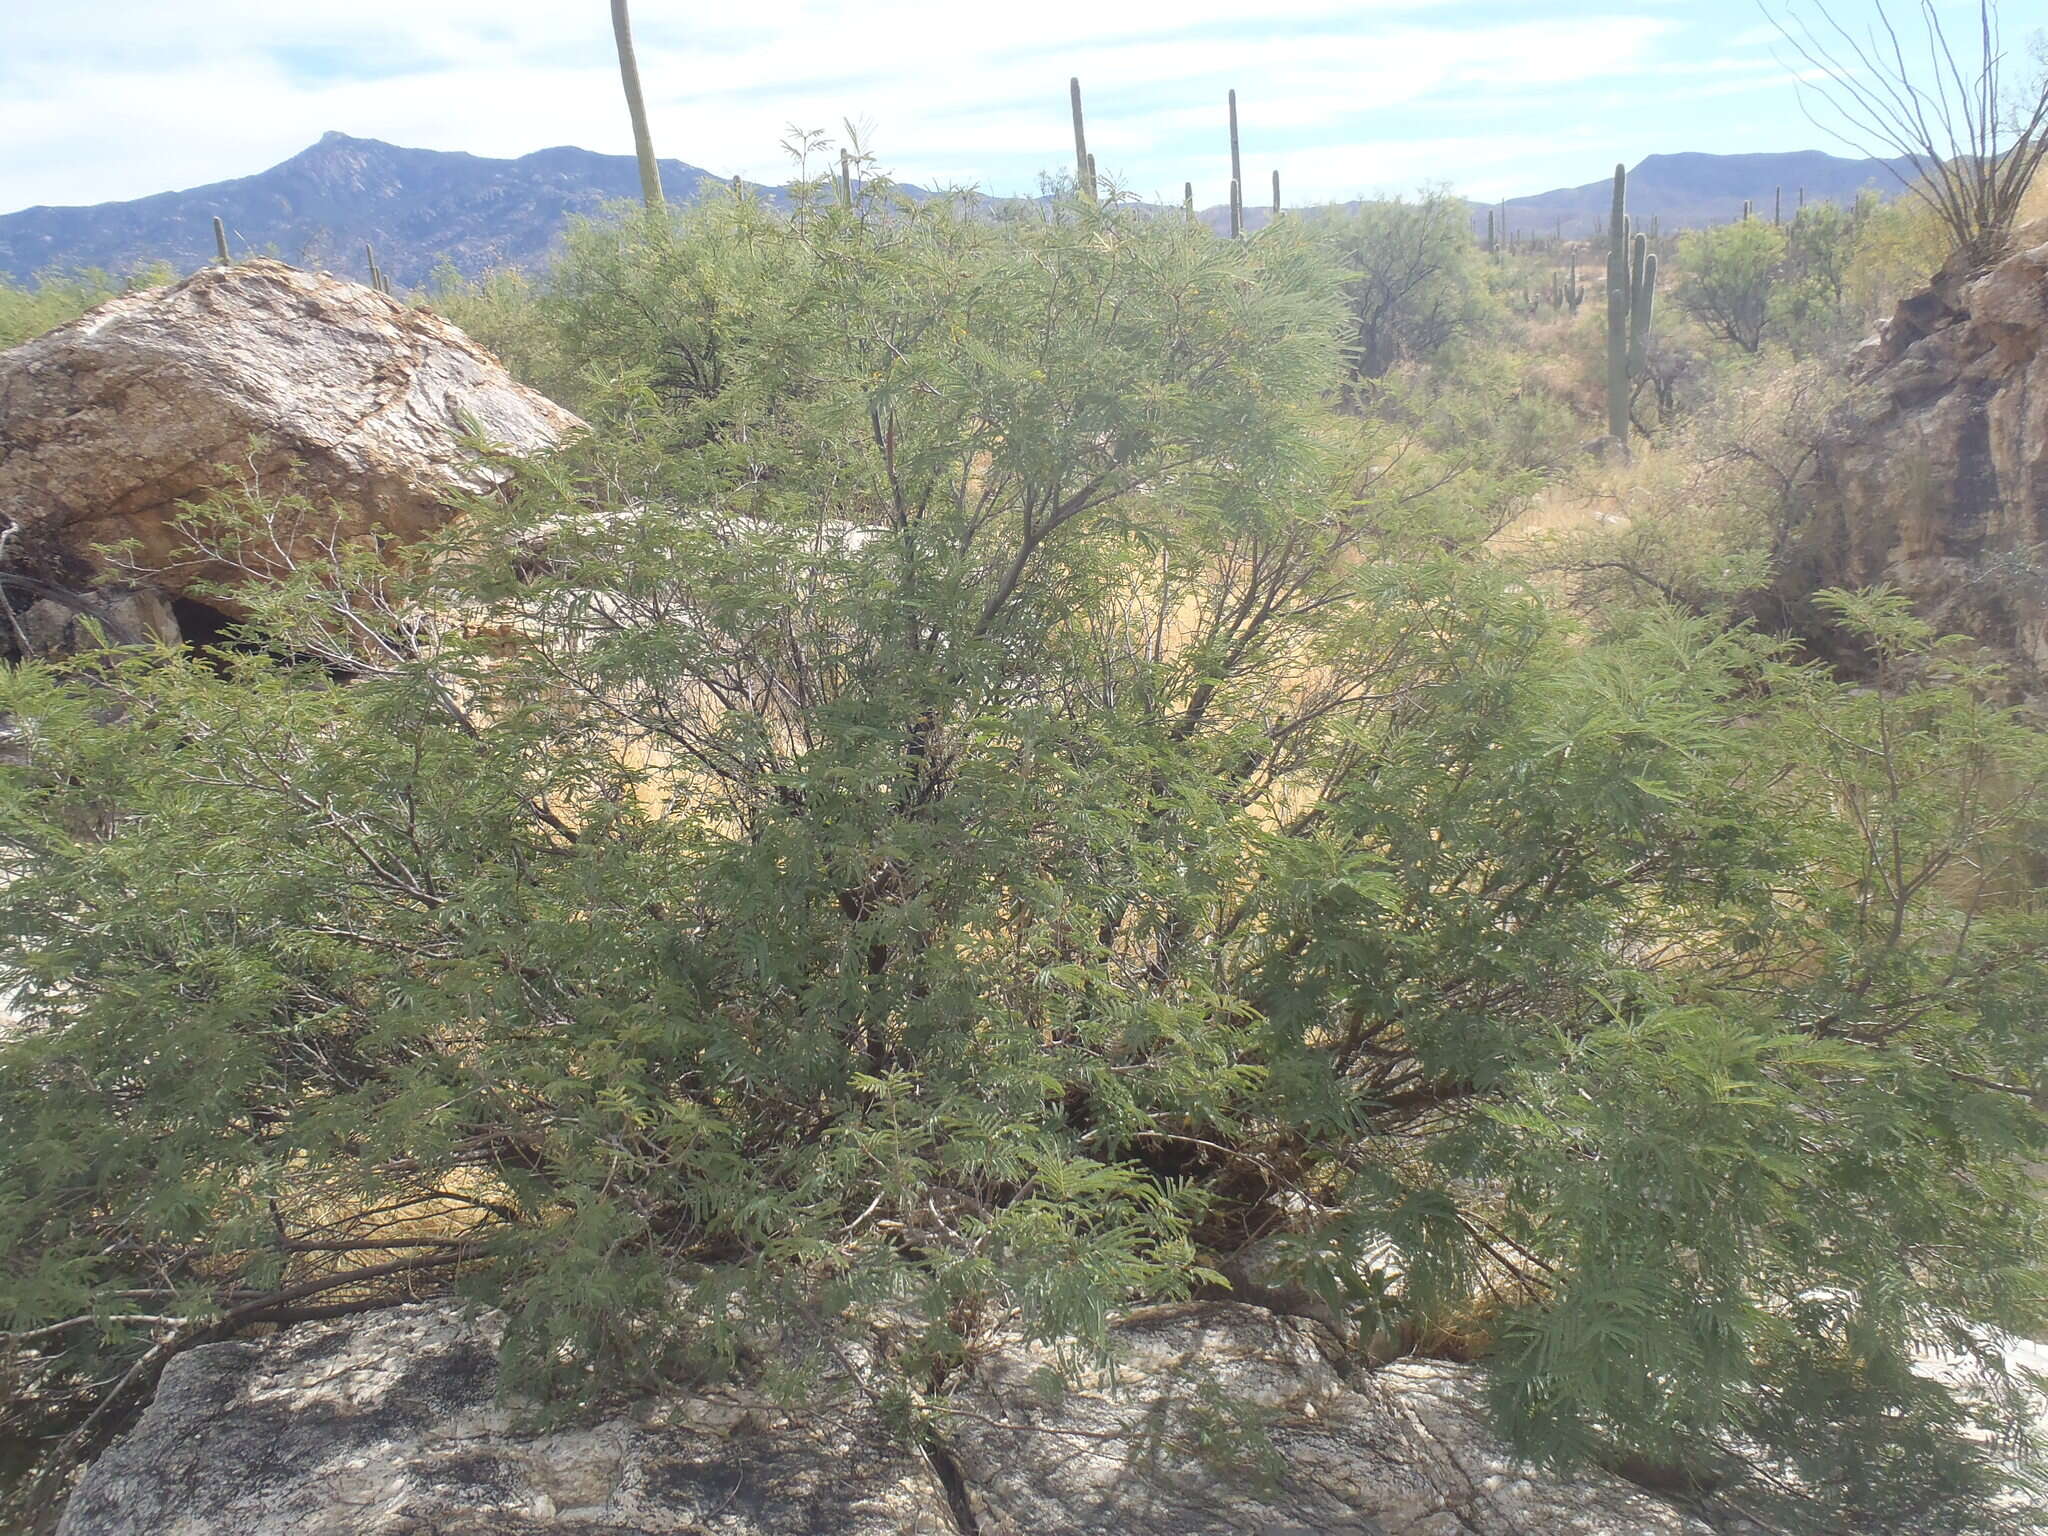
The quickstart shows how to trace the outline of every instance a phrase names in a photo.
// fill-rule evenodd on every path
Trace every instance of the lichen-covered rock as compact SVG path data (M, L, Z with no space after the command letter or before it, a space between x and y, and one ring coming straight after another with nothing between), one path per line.
M1809 633L1817 632L1801 605L1817 589L1891 583L1912 597L1917 611L1945 631L1971 635L2017 666L2021 686L2037 691L2048 679L2048 220L2021 229L2015 253L1981 276L1945 274L1901 303L1882 336L1857 354L1861 393L1822 434L1806 520L1778 579L1785 621Z
M320 515L295 538L344 540L374 533L415 538L449 519L449 490L486 490L495 476L470 446L472 436L517 456L547 449L580 424L575 417L517 381L450 323L357 284L266 259L203 270L180 284L118 296L75 322L0 354L0 569L67 591L87 590L114 570L99 548L133 543L128 562L170 595L234 577L233 570L195 556L172 527L181 503L251 476L267 491L303 494Z
M1343 1369L1324 1354L1314 1324L1226 1302L1157 1309L1131 1317L1117 1329L1122 1355L1113 1379L1099 1375L1051 1402L1040 1392L1052 1362L1041 1350L1015 1346L981 1365L945 1435L973 1503L980 1536L1027 1536L1041 1532L1114 1532L1121 1536L1666 1536L1707 1530L1661 1500L1613 1478L1565 1479L1539 1474L1518 1462L1484 1422L1474 1368L1435 1361L1405 1361L1370 1372Z
M1119 1324L1120 1369L1060 1394L1047 1392L1049 1357L1015 1342L976 1362L967 1387L940 1410L929 1446L906 1447L858 1393L829 1393L830 1408L794 1416L739 1388L707 1389L650 1400L597 1422L544 1428L497 1400L497 1320L436 1303L294 1328L265 1341L214 1344L172 1362L143 1418L87 1472L61 1522L59 1536L509 1536L542 1531L570 1536L1081 1536L1659 1536L1706 1530L1658 1499L1614 1479L1557 1480L1520 1468L1480 1420L1471 1368L1418 1362L1355 1376L1324 1355L1314 1325L1223 1302L1151 1310Z
M870 1411L840 1404L813 1419L795 1419L740 1391L714 1390L641 1404L635 1412L567 1427L540 1428L498 1400L498 1319L467 1316L451 1305L421 1304L338 1322L301 1325L265 1341L224 1343L197 1349L171 1362L139 1424L97 1461L73 1495L59 1529L66 1536L506 1536L542 1531L570 1536L688 1533L692 1536L764 1536L788 1532L857 1536L952 1532L943 1494L922 1463L898 1449Z

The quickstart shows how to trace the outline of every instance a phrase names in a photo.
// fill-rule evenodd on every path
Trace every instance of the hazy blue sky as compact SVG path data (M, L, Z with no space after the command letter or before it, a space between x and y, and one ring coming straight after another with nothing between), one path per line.
M791 124L836 131L843 117L865 124L883 164L905 179L1023 192L1071 159L1066 79L1082 77L1099 164L1136 191L1177 197L1186 178L1207 205L1226 198L1225 89L1239 89L1247 178L1259 186L1279 167L1289 203L1411 188L1432 180L1484 198L1594 180L1616 160L1673 150L1847 149L1806 120L1771 27L1752 0L1173 0L955 0L795 0L758 4L634 0L635 24L657 149L717 172L778 181L789 173L778 146ZM561 143L629 152L605 0L70 0L0 0L0 209L131 197L251 173L290 155L329 129L411 145L506 156ZM1834 0L1839 16L1867 20L1872 0ZM2033 22L2034 9L2007 4L2008 23Z

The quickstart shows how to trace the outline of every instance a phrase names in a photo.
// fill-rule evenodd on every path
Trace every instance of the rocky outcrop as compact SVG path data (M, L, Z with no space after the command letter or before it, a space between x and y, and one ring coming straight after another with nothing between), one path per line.
M1059 1396L1046 1393L1049 1359L1020 1343L981 1361L922 1448L907 1447L871 1402L847 1392L813 1413L793 1414L738 1387L709 1388L647 1401L594 1422L542 1427L497 1398L497 1320L434 1303L293 1328L266 1341L213 1344L173 1361L141 1421L88 1471L61 1523L59 1536L514 1536L527 1532L574 1536L906 1536L1079 1536L1690 1536L1708 1529L1662 1501L1614 1479L1557 1480L1522 1469L1482 1424L1472 1368L1424 1361L1353 1373L1326 1356L1312 1325L1236 1304L1212 1303L1148 1310L1119 1325L1120 1369Z
M359 285L265 259L207 269L176 285L122 295L75 322L0 355L0 563L16 613L39 601L100 616L137 590L171 598L235 576L230 566L198 556L174 526L181 504L247 478L269 492L302 495L317 511L287 538L286 557L302 558L319 542L381 534L414 539L450 517L450 492L488 489L498 473L479 459L472 438L519 456L547 449L581 423L515 379L451 324ZM142 628L160 632L164 615L153 609L135 619ZM134 548L117 563L100 549L123 543ZM37 616L45 630L67 621L55 613ZM36 624L17 625L17 638L33 638Z
M1809 634L1825 631L1800 606L1817 589L1890 583L1912 596L1918 611L1945 632L1968 633L2014 664L2020 686L2037 691L2048 681L2048 220L2022 228L2014 255L1975 277L1946 274L1902 303L1884 333L1859 351L1862 391L1822 436L1806 521L1782 570L1778 591L1789 625Z

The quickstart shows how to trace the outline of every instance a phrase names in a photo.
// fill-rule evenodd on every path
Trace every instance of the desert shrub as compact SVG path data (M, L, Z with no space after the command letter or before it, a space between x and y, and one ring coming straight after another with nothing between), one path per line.
M1898 300L1928 282L1949 258L1952 236L1934 211L1918 200L1904 199L1864 209L1847 278L1848 301L1867 329L1888 320Z
M448 263L435 269L426 287L425 301L493 354L522 382L565 404L575 404L586 390L562 357L557 325L542 309L542 290L533 278L515 269L497 269L469 279Z
M1463 201L1442 192L1426 192L1413 201L1393 199L1319 210L1311 216L1311 229L1343 272L1342 289L1348 318L1344 351L1353 378L1363 380L1382 379L1398 362L1431 358L1455 340L1470 333L1483 312L1477 273L1477 258Z
M1753 355L1759 351L1772 329L1774 307L1786 253L1786 236L1782 229L1757 220L1743 221L1691 232L1681 237L1679 302L1708 333Z
M14 346L70 321L110 298L133 289L160 285L173 279L169 268L160 264L140 269L124 279L96 269L72 273L45 272L27 285L17 285L0 278L0 348Z
M139 650L0 682L18 750L0 772L0 972L20 1021L0 1048L0 1279L16 1413L70 1411L63 1453L90 1442L168 1351L242 1327L459 1284L508 1308L518 1381L584 1397L860 1329L900 1379L938 1394L998 1326L1099 1352L1113 1307L1188 1293L1249 1242L1365 1330L1450 1318L1491 1339L1502 1422L1534 1453L1821 1467L1832 1426L1881 1420L1923 1340L2040 1321L2036 991L2047 937L2032 898L1972 878L2040 828L2039 739L1955 680L1869 695L1787 662L1775 642L1665 604L1621 606L1592 634L1486 549L1483 505L1424 433L1328 412L1346 323L1325 259L1297 220L1236 243L1120 209L1059 203L988 220L948 203L771 212L724 199L668 225L588 229L553 288L621 348L600 427L414 556L281 573L243 594L265 649L200 659ZM1926 1414L1928 1453L1827 1484L1835 1508L1980 1510L1992 1453ZM251 553L292 506L236 501L199 514L195 534ZM1874 600L1854 616L1904 654L1929 641ZM1801 1409L1821 1362L1843 1383L1823 1416Z
M1659 451L1613 484L1610 517L1595 527L1568 530L1544 541L1534 560L1542 573L1565 576L1569 599L1589 614L1610 615L1652 598L1731 622L1747 614L1769 586L1805 514L1802 497L1810 485L1823 425L1848 392L1830 359L1752 358L1723 350L1723 367L1688 415L1659 441Z

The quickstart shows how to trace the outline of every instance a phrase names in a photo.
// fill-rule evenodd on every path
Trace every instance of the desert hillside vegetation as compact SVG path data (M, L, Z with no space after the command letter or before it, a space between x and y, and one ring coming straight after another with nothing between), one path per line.
M1481 234L1447 193L1286 214L1234 239L1092 184L1029 204L905 198L814 145L784 208L744 190L578 224L546 272L444 280L420 295L591 427L431 540L280 564L271 530L321 513L258 487L193 507L186 534L248 577L214 594L234 626L200 647L115 647L0 675L0 971L13 1019L0 1046L0 1426L43 1499L133 1408L169 1354L227 1334L453 1290L506 1308L516 1381L564 1406L745 1367L795 1396L856 1340L906 1437L939 1423L984 1339L1011 1328L1091 1360L1120 1307L1235 1292L1322 1319L1363 1361L1431 1351L1485 1362L1498 1421L1535 1457L1601 1464L1807 1532L2018 1530L2040 1383L2004 1366L2001 1339L2048 1334L2041 1003L2048 994L2048 752L2000 666L1883 590L1820 594L1809 611L1866 659L1851 675L1761 602L1819 428L1850 387L1841 358L1946 258L1940 227L1911 201L1777 209L1709 230ZM0 343L56 325L120 285L96 275L0 291Z

